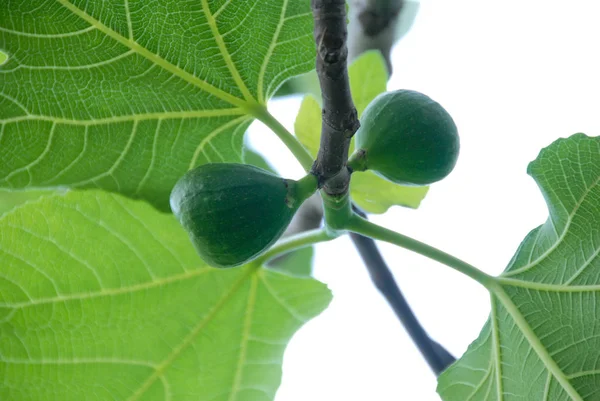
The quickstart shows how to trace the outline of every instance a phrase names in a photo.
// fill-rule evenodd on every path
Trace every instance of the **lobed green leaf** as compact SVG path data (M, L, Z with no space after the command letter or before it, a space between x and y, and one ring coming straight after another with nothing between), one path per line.
M288 0L236 1L229 0L184 2L173 0L154 2L127 0L90 1L84 0L33 0L25 2L11 1L0 7L0 49L8 53L8 60L0 68L0 188L56 187L99 188L146 200L167 211L169 192L179 177L192 167L209 162L241 162L243 135L253 118L266 113L266 101L286 79L314 68L314 43L309 2Z
M600 236L600 138L577 134L567 139L559 139L541 152L537 159L529 165L528 172L538 184L549 208L549 219L526 237L503 274L497 278L495 286L491 290L491 315L480 335L461 359L440 376L438 390L443 399L448 401L483 400L507 401L524 399L533 401L586 400L592 401L600 399Z
M281 378L282 355L287 343L296 330L328 305L331 295L326 286L312 279L294 277L255 266L224 270L210 268L199 259L187 236L172 215L160 213L146 203L99 191L73 191L66 194L43 197L36 202L23 204L0 218L0 392L0 399L17 401L36 400L55 401L106 400L272 400Z

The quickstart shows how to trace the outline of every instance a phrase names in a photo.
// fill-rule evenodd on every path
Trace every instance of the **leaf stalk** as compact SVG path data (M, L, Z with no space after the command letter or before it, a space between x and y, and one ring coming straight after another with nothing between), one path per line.
M385 228L354 214L347 223L346 227L349 231L387 242L412 251L450 267L459 272L468 276L481 284L489 290L493 289L496 283L496 279L473 266L457 258L434 247L421 242L415 239Z
M332 233L325 229L316 229L287 237L278 242L263 254L250 263L262 266L263 265L270 260L295 250L318 243L325 242L335 239L339 236Z
M310 154L293 134L292 134L263 106L259 106L252 114L273 131L292 153L307 173L310 172L313 164L313 158Z

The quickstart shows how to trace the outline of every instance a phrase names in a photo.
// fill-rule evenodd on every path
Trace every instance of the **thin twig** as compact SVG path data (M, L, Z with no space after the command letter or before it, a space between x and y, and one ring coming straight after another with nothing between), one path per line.
M456 360L444 347L429 337L425 330L417 319L403 295L374 241L370 238L351 232L350 236L367 268L373 283L389 304L413 341L434 373L438 375ZM367 217L355 208L358 213L365 218Z

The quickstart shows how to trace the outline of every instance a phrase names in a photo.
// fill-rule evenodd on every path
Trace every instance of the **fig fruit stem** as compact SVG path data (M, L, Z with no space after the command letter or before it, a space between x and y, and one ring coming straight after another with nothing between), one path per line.
M310 173L307 174L307 175L295 182L295 187L296 197L298 201L302 203L313 195L316 191L318 187L318 182L316 176Z
M300 143L298 139L285 128L265 107L255 112L256 117L273 131L292 153L307 173L310 172L313 164L313 158L306 148Z
M366 153L363 149L359 149L354 152L350 157L347 163L347 167L353 172L360 172L368 170L366 159Z
M409 250L441 263L452 268L457 271L468 276L478 282L489 290L495 287L496 281L494 277L487 274L475 267L457 258L434 247L421 242L415 239L385 228L369 221L353 213L346 225L346 229L352 232L390 243Z
M338 237L339 235L334 234L325 229L318 229L314 230L306 231L302 233L287 237L279 241L266 252L251 262L251 264L263 265L270 260L282 255L298 249L318 243L332 240Z

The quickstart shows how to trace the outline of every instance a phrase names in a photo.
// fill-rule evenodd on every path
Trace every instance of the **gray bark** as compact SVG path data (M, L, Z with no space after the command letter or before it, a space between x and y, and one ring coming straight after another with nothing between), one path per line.
M322 100L322 122L319 153L311 171L316 175L325 192L331 195L340 195L348 191L350 176L346 167L350 142L352 137L360 125L350 91L348 72L348 50L346 45L347 39L346 4L345 0L311 0L314 20L314 37L317 49L316 62L316 69L320 84Z

